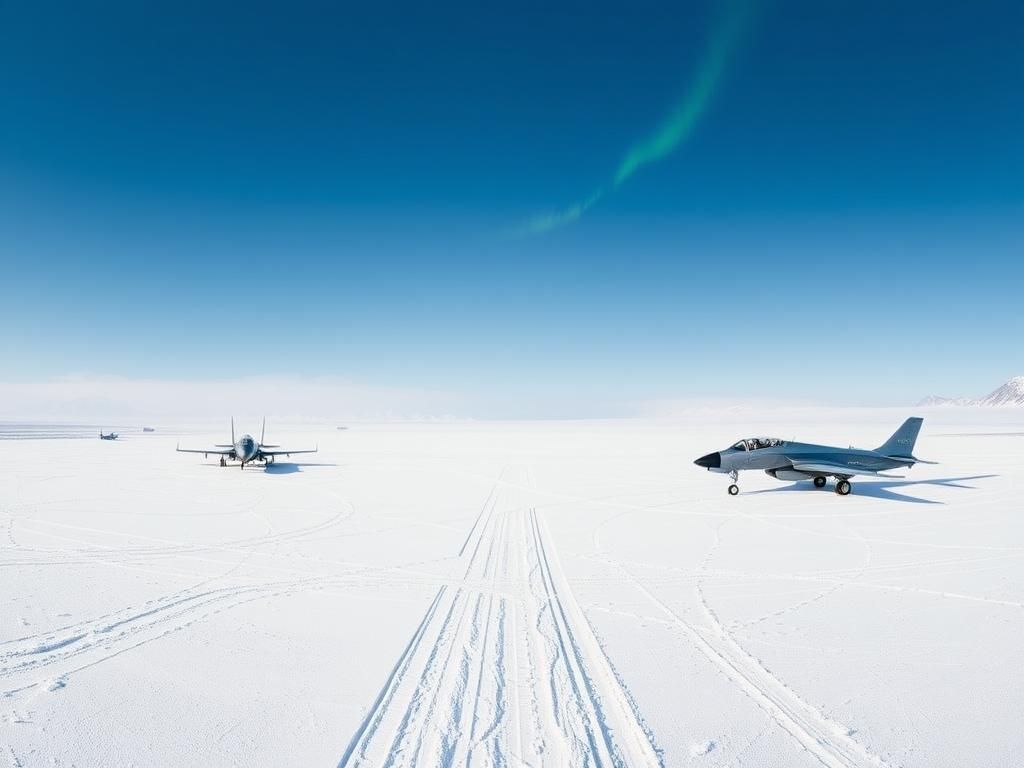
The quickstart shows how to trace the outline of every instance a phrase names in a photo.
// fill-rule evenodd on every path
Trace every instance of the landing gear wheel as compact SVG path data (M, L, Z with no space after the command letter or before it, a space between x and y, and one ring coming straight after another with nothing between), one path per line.
M825 486L827 481L825 477L821 476L816 476L813 481L815 488L821 488Z
M852 487L849 481L844 479L841 479L836 483L835 490L836 493L843 496L851 494Z
M728 493L733 496L738 495L739 491L738 485L732 483L728 488Z
M226 465L226 461L224 457L223 456L220 458L220 462L219 462L221 467L225 467Z

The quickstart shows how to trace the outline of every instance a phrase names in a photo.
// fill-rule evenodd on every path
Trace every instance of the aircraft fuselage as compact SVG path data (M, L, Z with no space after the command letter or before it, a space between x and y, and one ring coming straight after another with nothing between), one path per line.
M244 464L256 459L260 456L260 443L254 439L251 435L243 434L234 444L235 457Z
M770 470L789 469L795 464L806 462L821 462L847 465L855 475L857 470L866 470L870 472L878 472L911 465L915 462L883 456L872 450L848 448L792 442L783 442L778 445L754 450L745 450L732 447L701 458L707 461L701 463L713 472L729 473L746 470Z

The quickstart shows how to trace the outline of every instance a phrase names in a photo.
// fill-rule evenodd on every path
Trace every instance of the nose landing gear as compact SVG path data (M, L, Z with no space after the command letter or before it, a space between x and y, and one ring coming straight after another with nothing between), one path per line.
M732 470L729 475L733 482L728 488L729 495L734 496L739 493L739 488L737 484L738 476L738 470Z

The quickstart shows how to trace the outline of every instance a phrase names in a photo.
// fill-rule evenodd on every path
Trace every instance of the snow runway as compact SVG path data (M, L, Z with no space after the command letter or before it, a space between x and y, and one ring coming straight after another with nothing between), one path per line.
M942 464L915 468L904 481L855 481L851 498L744 474L739 497L726 497L724 480L691 466L692 458L749 432L874 445L904 412L787 414L776 423L754 423L757 414L707 414L692 421L378 426L288 435L321 442L316 460L271 469L222 470L212 461L173 455L174 435L128 436L116 443L61 438L0 440L0 765L287 764L342 766L727 766L949 766L1014 764L1024 745L1013 714L1024 706L1019 638L1024 630L1024 525L1018 512L1024 442L1011 410L960 424L966 410L926 417L919 453Z

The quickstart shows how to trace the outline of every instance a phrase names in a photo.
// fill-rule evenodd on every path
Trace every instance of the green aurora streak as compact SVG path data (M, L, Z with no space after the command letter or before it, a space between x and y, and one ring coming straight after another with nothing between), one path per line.
M671 154L690 137L718 88L724 72L750 19L751 0L730 0L716 26L708 46L699 62L693 83L682 100L652 134L629 149L619 164L611 185L597 189L584 199L560 211L540 215L530 219L520 231L527 234L541 234L576 221L590 208L645 166L660 161Z

